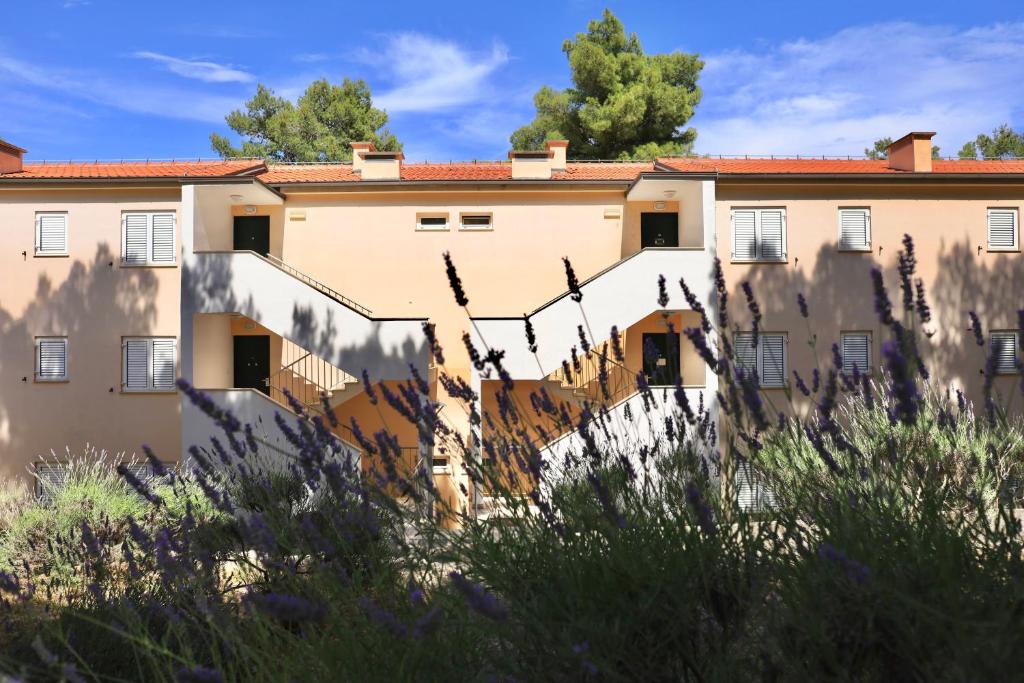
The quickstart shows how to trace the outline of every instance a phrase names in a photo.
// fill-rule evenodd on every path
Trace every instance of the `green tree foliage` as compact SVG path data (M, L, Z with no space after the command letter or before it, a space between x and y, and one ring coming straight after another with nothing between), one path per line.
M569 155L577 158L634 159L689 153L696 136L695 128L681 128L692 116L702 94L697 82L703 63L697 55L678 52L650 55L644 53L636 34L626 35L623 25L609 10L605 10L602 19L590 21L586 34L579 33L574 40L566 40L562 48L569 61L574 86L560 91L544 85L534 96L536 116L533 122L516 130L510 138L514 149L540 149L547 139L565 139L569 141Z
M888 148L893 142L892 137L884 137L875 141L872 147L864 149L864 155L869 159L875 160L882 159L887 159L887 152ZM932 159L940 158L940 147L932 145Z
M984 134L979 134L974 141L965 143L958 154L960 158L965 159L983 158L988 159L1024 158L1024 135L1015 131L1006 123L994 129L991 136Z
M380 150L400 150L401 145L385 126L388 119L386 112L373 107L370 90L364 81L345 78L340 86L331 84L325 79L313 81L295 105L259 83L255 96L245 104L245 111L235 110L226 116L227 124L243 138L241 147L234 147L227 138L216 133L210 135L212 147L223 158L260 158L279 161L350 161L352 154L350 144L355 141L370 141Z

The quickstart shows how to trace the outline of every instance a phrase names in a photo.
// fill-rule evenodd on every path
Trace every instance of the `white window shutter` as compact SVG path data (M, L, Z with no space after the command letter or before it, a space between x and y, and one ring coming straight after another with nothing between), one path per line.
M67 254L67 214L61 213L44 213L37 215L36 253L43 254Z
M1018 333L1013 331L1004 331L1002 332L992 332L990 336L990 351L994 358L996 371L1000 373L1011 373L1016 372L1016 366L1019 343Z
M741 369L747 374L757 369L757 349L753 344L753 334L748 332L738 333L734 336L734 350L736 366Z
M149 259L149 227L150 215L142 213L127 213L122 216L123 226L123 236L124 248L123 257L124 263L131 265L145 265Z
M870 231L869 224L870 218L868 209L840 209L840 248L846 250L870 250Z
M69 470L68 465L49 463L36 463L35 468L35 473L37 480L37 498L45 504L52 503L57 493L67 485Z
M733 242L733 259L748 259L752 260L757 258L756 221L756 214L754 210L734 210L732 214Z
M761 357L760 377L762 386L769 387L785 387L786 377L785 346L785 336L781 334L762 334L759 346L759 353Z
M49 338L37 340L37 378L41 380L63 380L67 378L67 338Z
M759 257L766 260L779 260L785 257L785 219L782 211L777 209L760 211L760 224Z
M152 215L152 263L175 263L175 215L171 213L158 213Z
M152 373L153 383L152 388L156 390L170 390L175 388L175 362L176 340L172 338L152 339Z
M841 347L844 373L853 374L855 366L860 374L870 373L870 356L871 338L868 333L848 333L841 336Z
M149 341L144 339L133 339L125 341L124 348L124 385L127 390L145 390L150 387L149 374Z
M993 249L1017 249L1018 215L1016 209L1009 208L1007 209L988 209L988 248Z

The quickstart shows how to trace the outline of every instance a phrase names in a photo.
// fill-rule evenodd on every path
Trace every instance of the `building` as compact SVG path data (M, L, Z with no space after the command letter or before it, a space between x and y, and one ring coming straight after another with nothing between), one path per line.
M183 377L260 429L267 446L287 450L272 424L286 390L313 406L324 391L344 426L353 417L369 432L384 426L395 430L411 464L432 457L437 484L458 499L459 467L442 454L421 452L414 427L370 401L357 378L365 369L372 378L398 383L415 371L428 380L451 426L468 432L469 420L437 384L422 323L434 322L449 372L482 389L483 411L496 410L487 383L472 366L462 335L506 351L504 364L524 396L541 385L569 400L586 395L593 373L566 382L560 370L583 325L601 343L618 327L626 355L616 373L645 372L654 385L681 382L694 399L712 402L718 382L691 346L670 334L698 322L676 283L682 276L705 307L713 301L712 263L720 257L729 286L733 321L750 322L740 285L750 281L763 313L764 341L750 357L767 392L783 392L795 369L807 372L838 342L848 365L875 369L881 332L872 304L870 270L880 266L899 306L895 259L905 232L915 239L919 273L933 311L926 359L939 381L960 387L978 400L987 349L977 348L967 315L975 311L1000 354L997 390L1010 397L1018 380L1019 308L1024 308L1019 216L1024 197L1024 161L931 160L930 133L911 133L892 145L888 160L785 158L667 158L649 162L570 162L563 142L550 142L544 152L513 152L505 162L406 163L401 155L358 142L352 164L272 164L251 160L159 162L28 163L21 148L0 142L0 274L0 475L19 475L47 454L91 445L132 454L146 442L165 460L176 461L190 444L206 440L213 427L175 392L175 378ZM450 252L471 302L466 308L455 305L444 270L443 252ZM569 258L581 283L582 303L569 296L562 256ZM657 275L668 277L670 301L664 308L658 303ZM524 314L537 332L536 354L524 342ZM808 299L814 328L799 313L797 294ZM620 409L635 398L626 390L613 401ZM816 353L805 341L813 334L819 339Z

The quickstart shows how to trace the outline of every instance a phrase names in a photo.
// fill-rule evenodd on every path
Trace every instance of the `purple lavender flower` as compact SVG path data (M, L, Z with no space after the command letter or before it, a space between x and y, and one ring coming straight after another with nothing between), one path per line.
M879 318L880 322L885 325L891 325L894 321L892 314L892 305L885 288L882 273L879 268L872 268L871 273L872 283L873 281L875 311Z
M16 575L4 571L0 571L0 591L4 591L10 593L16 593L20 592L20 583Z
M707 365L717 374L720 370L720 365L718 360L708 345L706 336L701 328L687 327L682 331L694 346Z
M620 363L624 362L625 359L618 328L613 325L610 334L610 338L614 359Z
M444 365L444 358L443 351L436 334L436 324L428 322L423 322L423 328L424 334L428 342L433 357L438 365Z
M797 297L797 301L801 316L805 319L809 317L809 314L807 301L803 293L798 293Z
M894 340L888 340L882 344L881 351L890 379L889 392L894 400L893 412L890 417L894 421L898 420L906 424L913 424L916 420L919 408L919 394L907 359L898 345Z
M125 463L119 463L116 468L117 471L133 489L152 504L158 506L163 503L162 499L154 493L152 491L147 483L139 479Z
M176 672L175 679L178 683L224 683L224 678L220 673L213 669L197 665L196 666L181 668Z
M667 285L665 275L659 275L658 280L658 287L659 293L657 301L659 307L663 308L667 307L670 299L667 290Z
M832 358L833 366L838 372L842 372L843 368L843 359L840 353L839 347L837 343L833 343L831 347Z
M819 547L818 551L819 557L842 568L847 577L856 583L862 584L870 578L870 568L866 565L849 557L844 553L827 542L823 542Z
M607 517L620 529L624 529L627 525L626 519L616 507L609 491L600 477L592 472L587 474L587 479L595 493L602 508ZM596 447L590 446L590 451L596 451Z
M536 353L538 348L536 336L534 328L530 320L528 315L524 314L523 319L524 319L525 331L528 347L531 353Z
M563 257L563 261L565 268L567 283L570 294L570 298L574 301L578 303L582 301L583 295L578 280L568 257Z
M803 379L795 369L793 372L794 376L798 390L805 396L809 397L811 392L805 383Z
M450 286L453 291L457 305L461 307L466 307L469 302L464 290L461 280L458 275L452 260L450 253L446 251L443 256L446 267L446 272Z
M578 330L577 330L581 348L584 354L588 353L590 349L590 345L586 333L582 324L578 324Z
M448 573L453 585L464 598L471 609L484 616L495 621L502 621L508 618L508 609L501 600L480 585L468 579L455 570Z
M379 605L370 598L365 596L358 599L358 603L360 607L369 619L385 630L389 632L394 636L401 639L408 637L409 633L408 627L397 619L393 613Z
M970 311L969 315L971 327L975 340L978 346L984 346L985 342L980 319L974 311Z
M820 378L821 380L820 372L816 367L812 371L812 385L811 389L812 393L817 393L820 387Z
M710 507L706 502L699 488L693 481L687 483L686 488L686 495L687 501L697 518L699 524L704 534L708 536L714 536L716 532L713 515Z
M931 311L926 299L924 282L919 277L915 282L915 287L916 295L915 304L917 313L922 323L928 323L931 319Z
M264 594L252 594L246 599L258 611L274 619L285 622L318 622L325 618L327 611L326 607L321 603L316 603L298 596L276 593L268 593Z
M728 299L728 294L722 266L721 259L716 257L714 261L713 270L717 296L716 305L718 317L718 325L721 330L725 330L728 326L728 315L727 311Z

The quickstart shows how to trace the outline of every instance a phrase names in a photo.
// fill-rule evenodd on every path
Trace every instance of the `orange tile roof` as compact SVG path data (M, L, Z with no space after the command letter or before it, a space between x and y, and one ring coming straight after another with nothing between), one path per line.
M401 181L499 181L512 179L511 162L489 162L411 163L403 163L401 167ZM267 184L355 182L361 180L349 164L272 164L259 178ZM628 181L637 178L640 173L654 170L654 162L598 162L588 163L570 162L565 171L557 171L552 174L552 180L585 181Z
M62 162L25 163L22 171L0 174L0 179L132 179L195 177L205 178L234 176L264 168L264 162L256 160L221 160L216 161L180 161Z
M723 158L694 157L690 158L659 158L658 163L661 167L682 172L733 174L881 174L906 175L907 171L889 169L887 160L852 159L772 158ZM933 160L933 173L964 174L1001 174L1024 173L1024 160L944 160Z

